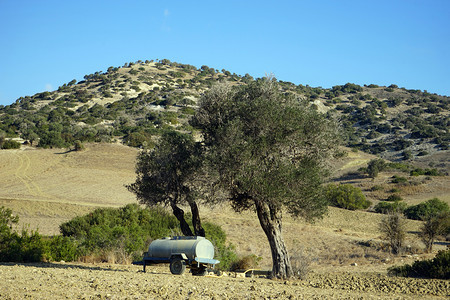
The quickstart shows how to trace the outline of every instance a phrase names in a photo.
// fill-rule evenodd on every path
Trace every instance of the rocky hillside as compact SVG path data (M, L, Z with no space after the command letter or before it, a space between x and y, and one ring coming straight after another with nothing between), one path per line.
M204 65L200 68L164 60L127 63L121 67L111 67L106 71L84 76L84 81L73 80L52 92L46 92L20 98L13 104L0 107L0 147L6 148L15 146L4 142L12 139L45 148L60 147L71 147L76 141L85 142L99 141L106 142L119 141L132 147L151 147L163 130L173 129L189 132L193 130L188 123L189 118L195 111L196 105L203 92L217 81L225 81L236 86L258 80L247 74L243 76L224 70L219 71ZM383 87L372 84L361 86L349 83L329 89L317 88L280 81L280 88L286 93L294 93L301 99L307 101L315 108L331 116L338 116L345 132L347 146L392 160L422 160L426 165L448 170L448 159L441 159L446 157L450 140L449 127L449 108L450 98L417 90L407 90L394 85Z

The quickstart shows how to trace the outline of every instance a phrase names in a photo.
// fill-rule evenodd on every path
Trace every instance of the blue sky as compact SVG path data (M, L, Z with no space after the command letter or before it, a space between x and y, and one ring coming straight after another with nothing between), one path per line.
M389 85L393 83L409 89L418 89L443 95L450 95L450 0L387 0L371 0L263 1L124 1L0 0L0 105L12 104L17 98L48 90L54 90L73 79L82 80L84 75L106 70L110 66L118 67L127 62L165 58L198 67L205 65L243 75L248 73L256 78L272 72L278 79L299 84L328 88L347 83Z

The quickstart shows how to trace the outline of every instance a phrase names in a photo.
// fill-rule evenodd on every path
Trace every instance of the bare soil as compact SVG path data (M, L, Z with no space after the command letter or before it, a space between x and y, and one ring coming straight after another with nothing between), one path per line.
M145 275L138 266L73 263L25 264L0 264L0 299L19 299L29 297L34 299L65 298L85 299L96 298L118 299L185 298L199 299L296 298L318 299L325 298L387 298L404 299L443 298L450 295L449 281L387 277L387 268L393 266L433 257L435 253L423 254L423 246L417 236L421 222L408 220L407 241L410 251L402 256L392 256L383 245L378 228L382 215L361 211L349 211L330 207L327 216L313 224L292 218L285 213L283 232L285 241L294 259L302 258L310 262L310 275L304 280L286 282L261 278L234 278L233 274L219 278L213 277L194 277L190 274L175 276L170 274L167 266L151 267ZM37 150L33 148L0 151L0 206L11 208L20 218L19 229L27 223L30 229L38 229L41 234L50 235L59 234L59 224L76 216L85 214L99 207L117 207L136 202L135 197L123 186L135 180L134 166L138 150L115 144L90 144L85 151L77 152L58 149ZM214 207L201 205L201 216L222 226L227 234L228 241L234 244L239 255L243 256L253 254L262 257L259 268L267 270L271 268L270 249L255 214L251 211L238 214L225 205ZM375 203L387 195L394 186L389 182L392 174L384 173L374 180L350 175L353 171L366 164L373 156L350 152L348 156L335 162L335 175L342 181L361 187L368 198ZM420 180L422 184L411 187L399 187L401 195L409 205L435 197L450 203L449 177L434 177L430 180L419 177L408 180ZM434 247L435 251L447 248L447 241L440 240ZM374 192L369 189L375 185L384 186L383 190Z
M375 274L329 273L311 273L308 279L285 281L256 278L237 277L233 272L220 277L212 275L200 277L186 273L180 276L170 274L167 266L152 267L145 273L137 266L52 263L54 264L0 264L0 299L7 299L134 299L443 299L450 295L450 281L398 278Z

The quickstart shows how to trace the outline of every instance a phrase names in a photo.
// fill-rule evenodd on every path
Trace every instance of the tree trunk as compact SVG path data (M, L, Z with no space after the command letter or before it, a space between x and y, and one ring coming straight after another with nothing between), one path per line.
M181 230L184 236L193 236L193 234L188 224L184 218L184 213L183 209L179 208L175 203L171 202L171 206L173 211L173 213L178 220L179 221Z
M205 230L202 228L201 223L198 207L196 201L194 200L189 196L188 197L188 201L191 209L192 217L192 222L194 230L194 234L197 236L200 236L205 237Z
M272 272L272 276L275 277L284 279L294 276L287 249L282 236L282 217L281 210L276 207L258 200L255 200L255 204L258 217L260 224L268 239L270 245L273 265Z

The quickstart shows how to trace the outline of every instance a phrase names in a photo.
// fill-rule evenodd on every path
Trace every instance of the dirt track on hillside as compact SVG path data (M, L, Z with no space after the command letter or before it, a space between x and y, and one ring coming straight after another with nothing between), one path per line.
M235 278L232 272L229 276L215 277L195 277L187 272L181 276L171 275L167 266L148 267L146 274L137 266L73 264L58 263L54 264L24 264L18 265L0 264L0 299L7 299L112 299L443 299L450 294L450 281L399 278L373 274L325 274L313 273L305 280L282 281L263 278Z

